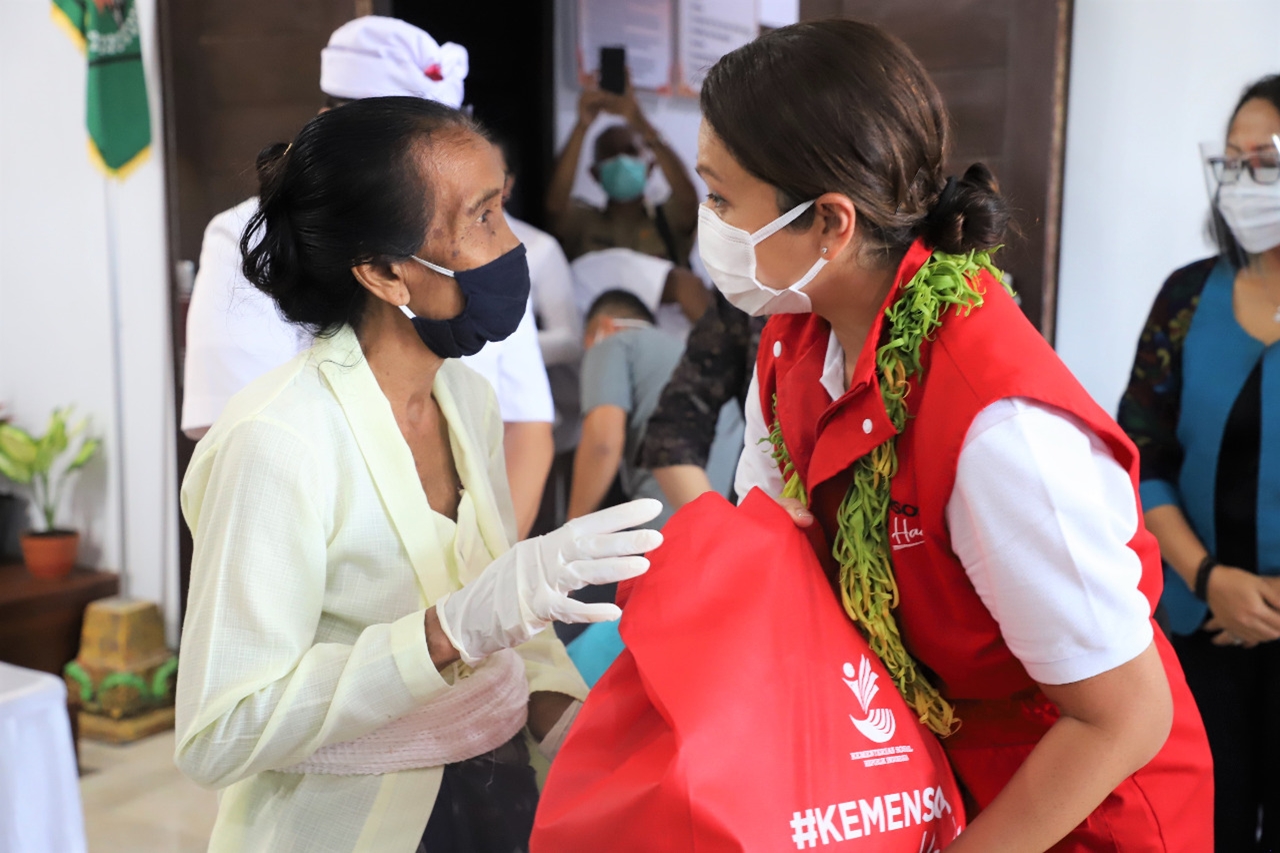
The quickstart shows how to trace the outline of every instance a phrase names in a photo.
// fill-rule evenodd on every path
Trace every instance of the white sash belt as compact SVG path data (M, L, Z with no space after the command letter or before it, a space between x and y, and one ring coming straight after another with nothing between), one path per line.
M342 775L377 775L454 763L490 752L513 738L526 723L529 692L523 661L515 651L505 649L488 657L480 666L458 680L446 693L359 739L324 746L304 761L280 770L286 773Z

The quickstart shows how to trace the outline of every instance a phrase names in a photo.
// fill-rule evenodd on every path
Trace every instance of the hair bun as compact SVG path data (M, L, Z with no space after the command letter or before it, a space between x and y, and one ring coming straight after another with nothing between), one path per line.
M257 156L255 163L259 185L258 207L241 236L242 272L247 280L274 300L283 314L293 322L300 322L294 305L299 295L298 286L299 276L297 249L288 215L280 199L284 176L285 155L293 144L277 142L264 147Z
M255 166L259 187L259 197L267 195L283 170L285 156L292 147L292 143L277 142L268 145L259 152L255 161Z
M961 178L950 177L918 228L919 234L931 247L953 254L960 254L975 250L988 250L1003 243L1010 220L1010 212L1006 201L999 191L997 182L990 170L983 163L975 163L969 167Z

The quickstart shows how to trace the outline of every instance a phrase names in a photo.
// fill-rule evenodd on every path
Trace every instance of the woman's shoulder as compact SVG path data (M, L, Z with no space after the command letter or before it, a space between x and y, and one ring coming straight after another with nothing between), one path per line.
M1222 262L1219 255L1195 261L1177 269L1166 278L1153 302L1140 339L1140 346L1155 347L1162 349L1180 349L1189 329L1206 284L1214 270Z
M330 426L344 424L341 408L319 374L311 351L305 351L293 359L259 377L235 395L198 446L192 461L193 466L203 456L216 454L229 440L241 445L247 442L296 442L300 447L315 444L318 435L329 431Z
M229 491L239 499L254 500L286 483L300 484L294 493L324 503L331 500L344 453L334 454L333 446L343 441L342 413L330 396L327 406L322 395L307 390L308 377L305 354L241 391L198 444L182 480L181 495L183 515L195 529L210 489Z
M1164 281L1157 297L1157 302L1163 301L1183 306L1195 299L1203 289L1211 273L1221 261L1221 256L1212 256L1192 262L1173 271Z

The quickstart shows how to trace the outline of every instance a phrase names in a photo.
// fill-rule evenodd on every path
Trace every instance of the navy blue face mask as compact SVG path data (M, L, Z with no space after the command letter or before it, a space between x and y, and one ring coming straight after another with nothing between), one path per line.
M515 331L524 315L530 294L530 276L524 245L520 245L487 264L468 270L452 271L414 256L413 260L441 274L455 279L466 302L458 315L450 319L436 320L415 316L407 306L400 306L402 312L410 318L420 338L431 351L443 358L457 358L473 355L481 350L486 343L504 340Z

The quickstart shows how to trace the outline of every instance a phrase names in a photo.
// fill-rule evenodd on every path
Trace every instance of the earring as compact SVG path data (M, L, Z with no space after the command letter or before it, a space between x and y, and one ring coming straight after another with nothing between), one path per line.
M827 254L828 250L829 249L825 246L821 248L821 254Z

